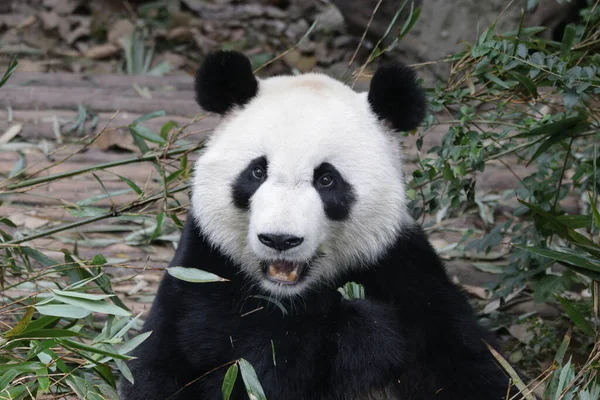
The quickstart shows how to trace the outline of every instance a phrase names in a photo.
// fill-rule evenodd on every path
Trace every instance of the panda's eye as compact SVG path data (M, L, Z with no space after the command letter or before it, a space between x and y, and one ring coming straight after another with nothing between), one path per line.
M252 174L254 178L258 180L262 180L264 179L266 174L263 168L259 166L257 166L252 170Z
M318 180L317 183L320 188L324 188L328 187L332 185L334 181L334 178L329 174L325 174L318 178Z

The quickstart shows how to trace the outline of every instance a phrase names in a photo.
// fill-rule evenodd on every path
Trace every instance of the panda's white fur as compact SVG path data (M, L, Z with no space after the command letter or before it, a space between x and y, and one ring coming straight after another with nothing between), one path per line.
M412 223L406 206L399 137L376 118L369 105L366 93L359 94L340 82L321 74L308 74L300 76L282 76L259 80L258 95L242 108L235 108L227 114L211 136L195 166L192 196L192 207L195 218L210 242L235 261L250 278L277 296L294 295L310 287L311 283L329 280L346 268L358 267L376 260L397 237L403 225ZM331 221L326 218L321 200L313 185L313 170L323 162L332 163L353 187L356 199L349 217L346 221ZM252 197L250 213L235 207L231 200L232 185L240 171L252 160L263 155L269 160L268 170L269 178ZM284 285L266 280L260 262L277 258L302 262L311 260L317 253L321 254L307 279L296 285ZM304 241L299 247L286 251L284 257L258 241L257 235L264 232L285 233L303 237Z

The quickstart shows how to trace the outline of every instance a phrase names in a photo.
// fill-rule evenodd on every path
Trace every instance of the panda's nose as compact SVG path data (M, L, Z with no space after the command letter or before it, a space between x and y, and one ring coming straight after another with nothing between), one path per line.
M304 239L300 237L290 235L280 234L259 234L258 237L261 242L265 245L271 248L275 249L279 251L284 251L298 246L302 243Z

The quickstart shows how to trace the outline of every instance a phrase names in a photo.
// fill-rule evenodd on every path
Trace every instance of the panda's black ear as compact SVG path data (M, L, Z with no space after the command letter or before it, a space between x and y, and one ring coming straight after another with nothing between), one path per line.
M417 76L413 69L403 64L395 62L383 65L377 69L371 81L368 96L368 100L373 111L378 117L389 122L396 131L409 131L415 129L424 119L426 111L425 95L423 90L417 83Z
M196 73L195 80L196 101L204 110L221 114L225 113L235 106L243 106L253 98L258 93L258 82L253 73L249 59L244 55L236 51L217 50L207 55L203 63Z

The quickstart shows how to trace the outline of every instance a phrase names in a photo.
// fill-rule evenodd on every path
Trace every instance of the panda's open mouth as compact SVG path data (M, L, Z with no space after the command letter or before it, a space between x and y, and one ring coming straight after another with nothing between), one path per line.
M295 284L300 280L302 272L304 268L304 263L281 260L275 260L267 263L266 262L265 269L266 278L271 281L278 283L289 285Z

